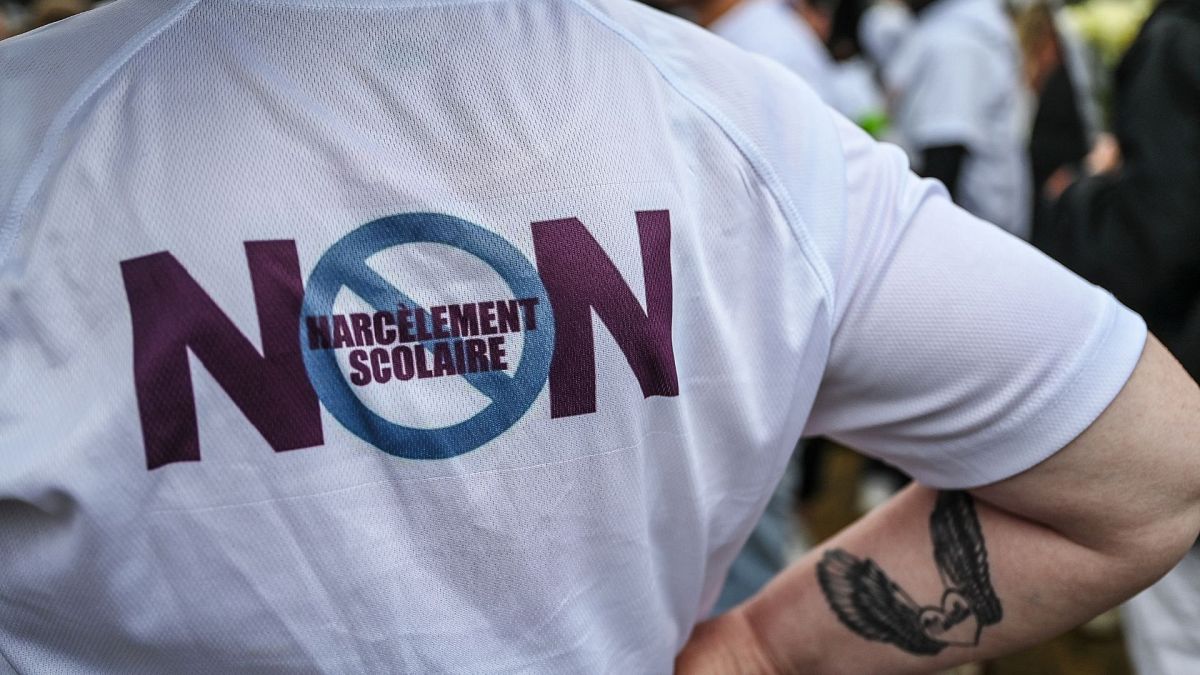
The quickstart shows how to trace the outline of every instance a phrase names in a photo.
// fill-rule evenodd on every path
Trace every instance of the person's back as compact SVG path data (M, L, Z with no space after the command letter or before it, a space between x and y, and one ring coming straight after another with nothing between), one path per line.
M801 432L831 435L902 466L925 485L957 489L1008 479L1056 453L1107 408L1139 361L1146 335L1139 318L1014 240L952 208L937 187L911 177L901 156L833 117L795 77L680 22L628 2L365 2L222 0L176 3L122 0L80 17L0 45L0 105L5 111L0 209L0 660L21 671L218 672L665 672L709 607ZM982 505L979 516L1003 543L1009 528ZM918 658L877 644L853 657Z
M727 565L781 470L818 384L804 357L829 340L828 270L778 211L833 229L841 209L775 201L721 127L691 95L707 83L672 81L617 27L583 3L375 3L376 7L208 1L162 9L149 2L122 2L3 47L5 111L28 103L31 117L46 114L32 88L61 53L64 79L87 68L41 146L18 153L6 206L0 385L0 497L31 505L4 518L1 558L22 552L0 583L0 642L18 667L169 671L320 670L663 672L719 589ZM436 369L434 353L396 336L398 302L463 318L472 364L447 340L454 363ZM818 193L839 194L841 161L833 128L814 97L796 87L812 156L797 179ZM130 40L88 53L86 41L130 25L150 13ZM491 306L513 300L527 302L505 330L487 329ZM701 34L645 10L664 39ZM369 381L359 387L350 361L365 352ZM92 619L59 632L70 611ZM91 421L81 425L52 423L58 413ZM361 331L356 318L393 315ZM33 123L7 127L39 141ZM448 214L379 222L399 213ZM747 331L769 315L778 329ZM458 373L504 365L504 374ZM710 49L744 59L713 38Z

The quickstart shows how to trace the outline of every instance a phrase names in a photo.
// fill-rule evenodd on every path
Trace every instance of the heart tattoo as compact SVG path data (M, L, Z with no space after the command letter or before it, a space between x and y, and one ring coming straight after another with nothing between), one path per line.
M915 654L936 655L948 646L974 646L978 644L983 628L1001 621L1004 612L991 584L986 549L972 499L966 492L940 492L930 519L935 562L945 588L940 606L920 606L871 559L860 559L840 549L829 549L818 566L818 579L828 603L843 624L866 639L888 643Z
M965 646L972 646L978 643L978 637L983 628L964 597L955 590L949 589L944 593L941 607L924 607L920 615L921 628L927 637L944 642L950 645Z

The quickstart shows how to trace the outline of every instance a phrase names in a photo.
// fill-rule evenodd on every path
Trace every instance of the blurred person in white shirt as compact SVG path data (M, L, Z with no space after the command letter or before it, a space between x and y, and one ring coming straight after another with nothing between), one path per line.
M1021 81L1020 55L1012 23L999 0L907 0L916 20L883 65L883 79L893 106L893 120L898 139L908 151L918 173L943 181L957 203L972 213L1026 240L1029 236L1032 201L1028 175L1026 94Z

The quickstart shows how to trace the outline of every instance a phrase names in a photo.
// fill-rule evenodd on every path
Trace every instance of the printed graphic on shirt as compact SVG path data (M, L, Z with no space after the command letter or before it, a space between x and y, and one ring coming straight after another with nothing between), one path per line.
M542 390L547 379L554 348L554 317L546 290L534 266L510 242L478 225L445 214L411 213L375 220L346 235L325 253L308 279L303 310L305 323L300 335L308 375L326 409L346 428L389 454L416 459L443 459L472 450L495 438L521 419ZM499 275L515 297L448 304L425 308L366 264L369 256L394 247L418 243L432 243L455 247L480 259ZM484 409L463 420L433 429L394 423L366 406L355 389L451 376L459 377L489 400ZM335 300L345 287L376 311L346 315L335 312ZM509 336L524 337L519 362L509 363ZM345 375L336 354L344 347L355 347L348 352L351 374ZM401 405L411 405L409 396L396 396Z
M672 303L669 211L635 212L646 299L644 308L607 253L577 217L530 223L536 265L507 239L481 225L441 213L405 213L371 221L349 232L325 251L304 284L294 241L246 241L245 249L260 326L261 354L169 251L121 262L132 318L135 380L148 469L201 459L196 407L188 360L189 350L276 452L319 446L326 442L320 410L322 406L349 432L390 455L417 460L447 459L483 447L523 420L548 383L551 420L597 411L593 314L603 323L623 353L645 397L679 395L671 331ZM379 273L380 259L388 263L389 275Z

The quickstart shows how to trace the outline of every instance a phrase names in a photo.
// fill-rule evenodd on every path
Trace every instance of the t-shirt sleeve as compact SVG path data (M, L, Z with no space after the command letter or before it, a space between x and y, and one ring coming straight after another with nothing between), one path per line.
M1090 285L1020 240L954 206L940 185L914 176L899 149L876 143L844 120L836 122L845 155L848 198L844 247L835 268L834 332L826 369L805 433L825 435L898 466L922 483L935 488L967 488L1005 479L1039 463L1070 442L1099 416L1128 380L1144 347L1147 332L1141 319L1100 288Z

